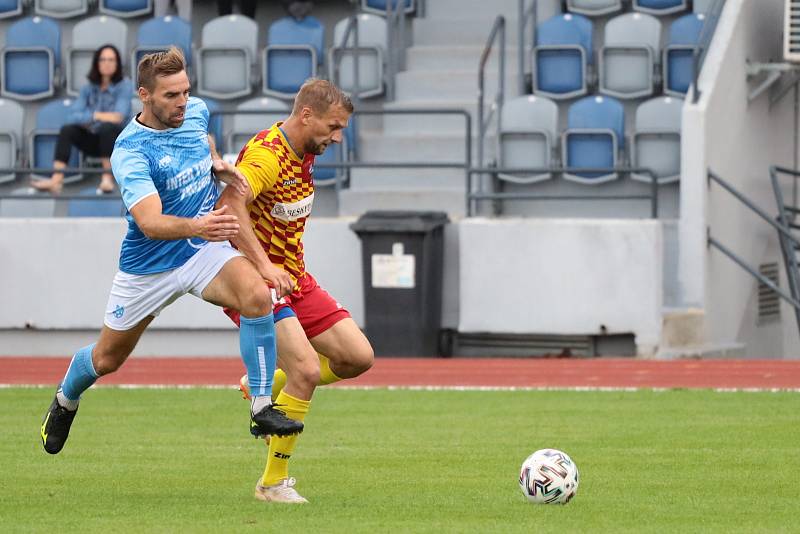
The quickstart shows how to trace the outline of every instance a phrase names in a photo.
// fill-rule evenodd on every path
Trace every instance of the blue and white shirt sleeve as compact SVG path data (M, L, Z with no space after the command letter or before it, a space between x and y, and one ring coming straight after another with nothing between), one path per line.
M117 181L120 189L123 201L128 211L145 198L158 193L152 178L149 163L141 154L116 147L111 156L112 170L113 174Z

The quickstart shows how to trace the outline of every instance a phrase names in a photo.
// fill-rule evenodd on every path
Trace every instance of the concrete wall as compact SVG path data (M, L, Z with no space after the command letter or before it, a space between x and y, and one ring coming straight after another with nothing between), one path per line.
M794 154L794 99L790 96L770 108L768 93L749 103L748 96L756 82L747 82L746 62L779 61L783 0L728 0L720 21L699 82L701 97L697 105L689 103L684 107L682 148L683 152L681 199L679 279L682 305L705 309L708 344L745 343L745 355L781 357L798 349L758 341L760 336L774 337L774 326L755 328L757 282L729 259L706 245L708 232L755 267L764 262L780 261L775 232L717 185L708 186L706 173L709 168L731 183L769 213L777 213L767 169L773 164L792 165Z
M514 219L509 220L470 219L460 222L460 309L459 332L534 333L572 335L634 333L638 350L641 355L651 355L661 339L663 247L661 223L656 221L624 220Z

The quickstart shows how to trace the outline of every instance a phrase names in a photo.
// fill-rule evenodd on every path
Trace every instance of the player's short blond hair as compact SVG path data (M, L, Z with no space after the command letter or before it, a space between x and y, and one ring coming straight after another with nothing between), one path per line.
M138 63L138 85L151 92L155 87L156 77L162 77L176 74L186 69L186 62L182 51L176 47L172 46L168 50L145 55Z
M309 107L313 110L315 114L324 114L333 105L341 105L348 113L352 113L354 109L350 97L344 93L341 89L329 81L315 78L310 78L304 82L295 98L292 113L297 113L304 107Z

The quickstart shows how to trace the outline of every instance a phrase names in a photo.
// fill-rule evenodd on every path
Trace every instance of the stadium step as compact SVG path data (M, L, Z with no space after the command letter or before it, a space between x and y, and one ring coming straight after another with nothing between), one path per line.
M451 19L454 13L468 13L472 16L485 18L487 20L491 20L499 14L505 15L507 22L517 19L518 0L494 0L490 1L482 0L437 0L425 3L425 17L440 19Z
M431 70L441 71L444 66L448 69L467 70L477 70L483 46L412 46L406 50L406 67L408 71ZM517 72L517 47L509 47L506 52L506 68L513 72ZM496 63L496 54L491 54L488 63L488 69L497 70Z
M396 84L396 96L399 101L419 99L443 100L477 98L478 84L478 73L477 68L469 70L416 70L397 73ZM490 100L497 93L498 85L498 71L486 71L485 84L485 97ZM506 70L505 83L505 93L507 97L516 93L517 76L515 66L509 65Z
M412 25L413 43L417 45L467 45L483 47L489 35L494 17L488 14L485 18L474 18L430 17L413 19ZM464 8L460 7L456 12L465 12ZM507 47L512 42L507 40Z
M389 188L406 189L423 189L427 187L442 188L464 188L466 181L465 171L461 169L442 169L418 168L408 169L386 168L356 168L351 171L350 189L363 190L377 190Z
M457 135L463 135L465 127L465 119L463 115L436 115L424 114L386 114L383 119L383 130L385 134L392 135L446 134ZM410 109L435 110L442 109L467 111L471 115L473 135L477 132L476 114L477 104L477 95L473 98L462 98L446 100L435 100L422 98L399 101L388 103L384 106L384 110L399 110Z
M374 210L423 210L446 211L451 217L462 217L465 212L465 201L464 190L463 186L458 188L429 188L413 190L409 188L389 188L378 190L364 190L352 189L340 191L340 216L359 216L367 211Z

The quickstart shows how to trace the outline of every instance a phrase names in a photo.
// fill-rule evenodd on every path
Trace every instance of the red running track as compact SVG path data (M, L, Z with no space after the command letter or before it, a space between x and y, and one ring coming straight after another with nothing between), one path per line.
M662 361L627 359L528 359L488 358L483 359L377 358L373 368L358 378L340 383L349 386L434 386L568 388L574 387L706 388L800 389L800 361L772 360L686 360ZM132 357L117 373L101 378L98 384L176 385L236 385L244 367L239 359L230 357L176 358L140 358ZM69 358L37 357L0 357L0 384L54 385L62 378L69 362Z

